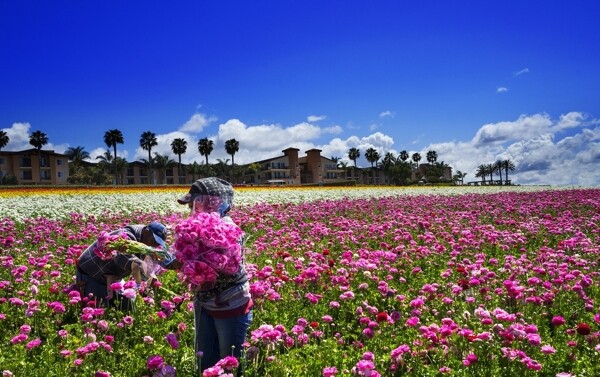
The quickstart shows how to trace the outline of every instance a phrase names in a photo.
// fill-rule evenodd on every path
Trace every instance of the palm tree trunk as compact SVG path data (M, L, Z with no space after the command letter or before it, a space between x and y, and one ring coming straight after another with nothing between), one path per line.
M116 142L114 145L114 181L114 185L117 185L117 153Z

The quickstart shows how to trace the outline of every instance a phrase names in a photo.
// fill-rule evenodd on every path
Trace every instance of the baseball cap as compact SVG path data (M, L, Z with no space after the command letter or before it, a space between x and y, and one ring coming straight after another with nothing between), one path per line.
M195 181L192 185L188 193L177 200L179 204L187 204L193 201L195 197L202 195L217 196L221 198L223 202L225 202L230 205L233 205L233 201L234 193L232 185L228 182L220 178L212 177L202 178Z
M167 237L168 231L165 225L162 224L158 222L152 222L147 226L153 235L155 240L163 249L167 249L166 242L165 242Z

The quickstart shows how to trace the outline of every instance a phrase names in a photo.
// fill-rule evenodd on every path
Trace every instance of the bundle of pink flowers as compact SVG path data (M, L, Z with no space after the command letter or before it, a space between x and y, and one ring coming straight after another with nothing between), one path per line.
M193 290L203 290L212 288L217 279L218 275L232 275L238 272L242 258L240 241L243 232L237 225L223 221L219 214L200 212L178 223L175 228L175 240L174 247L176 258L183 264L178 277L185 283L190 283Z
M102 231L99 236L93 249L93 252L103 260L105 261L113 259L118 253L131 254L150 255L161 261L167 254L166 251L159 248L154 248L143 243L129 239L125 233L112 234Z

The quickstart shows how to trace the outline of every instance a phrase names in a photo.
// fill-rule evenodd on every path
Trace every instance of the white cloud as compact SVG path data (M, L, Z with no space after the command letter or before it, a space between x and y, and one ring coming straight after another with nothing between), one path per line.
M208 118L205 114L199 113L195 113L189 120L180 127L179 131L187 133L198 133L203 131L205 127L207 127L211 123L217 120L217 118L213 116L208 116Z
M19 151L34 148L29 142L30 135L33 131L30 124L26 122L22 123L17 122L12 124L10 128L3 128L9 138L9 143L1 150L6 151ZM67 144L54 144L50 138L48 143L41 148L44 150L52 150L58 153L63 153L70 146Z
M504 87L498 87L496 90L497 93L504 93L508 91L508 88Z
M307 117L307 121L312 123L313 122L318 122L318 121L326 119L326 116L322 115L320 116L314 115L310 115Z
M514 73L514 76L519 76L523 74L529 73L530 71L527 67L523 69Z
M379 117L382 118L393 118L395 117L395 113L391 111L387 110L379 114Z
M537 114L529 116L522 115L515 121L507 121L484 125L478 131L472 141L476 144L480 145L504 143L512 140L523 139L528 139L540 136L550 131L552 124L550 117L546 114Z
M535 184L597 186L600 182L600 148L600 129L594 121L585 122L586 117L578 113L569 113L554 121L546 114L537 114L530 116L521 116L517 120L484 125L478 131L475 137L470 141L449 142L432 144L419 151L423 155L429 150L435 150L438 155L438 162L443 161L451 166L454 172L460 170L467 173L466 181L481 180L474 176L479 165L507 159L515 162L516 170L509 173L509 179L518 184ZM556 132L567 129L574 130L585 125L591 126L571 135L557 139Z
M569 113L561 115L557 123L554 128L556 130L561 130L578 127L584 122L587 117L586 115L579 112L569 112Z
M342 127L337 125L329 127L327 127L322 129L322 133L325 134L332 134L336 135L342 133L343 131Z

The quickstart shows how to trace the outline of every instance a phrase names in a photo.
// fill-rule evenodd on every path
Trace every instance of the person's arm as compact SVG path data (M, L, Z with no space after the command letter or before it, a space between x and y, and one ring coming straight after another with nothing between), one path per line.
M142 281L146 281L147 277L145 276L143 266L144 262L136 258L132 260L131 267L131 274L135 281L137 285L141 284Z

